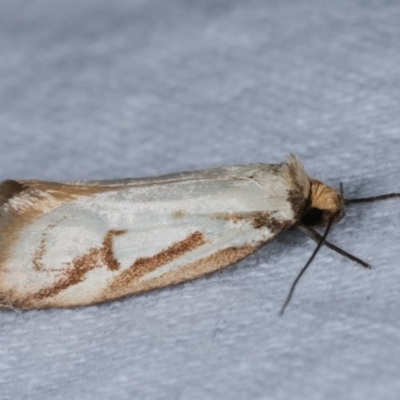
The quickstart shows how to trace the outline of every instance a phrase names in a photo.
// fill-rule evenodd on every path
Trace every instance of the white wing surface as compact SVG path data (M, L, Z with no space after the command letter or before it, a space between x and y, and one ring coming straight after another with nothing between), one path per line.
M258 164L184 173L154 178L96 182L58 183L35 181L5 181L0 188L4 203L0 208L0 305L27 308L86 305L166 286L198 277L229 265L247 256L297 221L296 208L304 206L304 195L308 189L301 188L302 194L297 193L288 172L289 164L275 165Z

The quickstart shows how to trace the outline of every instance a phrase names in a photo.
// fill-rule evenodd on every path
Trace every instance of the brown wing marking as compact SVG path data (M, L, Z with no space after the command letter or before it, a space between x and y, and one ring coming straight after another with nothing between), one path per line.
M103 262L108 268L109 270L114 271L119 269L120 265L119 261L115 258L113 250L113 239L115 236L119 236L127 232L126 230L110 230L103 241L103 244L100 250L100 255Z
M185 210L179 209L177 210L172 214L174 218L179 219L183 218L184 217L186 213Z
M61 222L63 221L68 217L64 216L58 222L50 224L47 226L42 234L41 240L39 246L35 250L32 261L33 265L33 269L36 271L48 271L46 272L55 271L59 271L63 269L63 267L59 268L47 268L43 263L43 258L47 250L46 242L49 234L51 230L57 226Z
M113 293L108 290L107 296L101 300L105 300L115 298L132 294L144 292L176 284L195 279L223 268L237 262L251 254L267 242L264 241L256 244L237 247L231 247L220 250L208 256L194 262L188 264L178 269L166 273L158 277L145 281L138 282L137 285L124 293Z
M72 261L67 263L67 268L62 277L51 286L41 289L32 296L32 299L39 300L54 296L71 286L83 281L88 272L105 264L109 270L117 270L121 267L114 255L112 247L112 242L114 237L124 234L126 230L109 230L103 241L101 248L92 248L86 254L77 257ZM41 254L42 257L45 254Z
M39 219L43 215L64 204L83 196L90 196L100 193L118 190L120 187L111 187L99 185L88 186L39 181L32 180L24 181L8 180L0 183L0 226L1 230L0 253L0 277L3 269L7 267L7 262L10 256L10 252L19 238L21 233L28 226L34 221ZM44 255L45 249L41 244L42 250L38 249L36 254L40 260L42 252ZM40 265L33 266L40 269Z
M125 290L129 290L131 283L142 276L153 271L162 266L191 251L205 244L206 242L203 233L196 231L183 240L176 243L155 255L150 257L141 257L135 260L135 262L127 269L115 278L111 285L107 288L107 292L113 297L116 297L112 294L122 292L126 295Z
M214 215L214 218L232 222L236 224L245 221L251 224L252 227L256 229L268 228L273 234L277 234L283 231L297 221L293 220L279 220L274 217L275 212L257 211L253 211L249 212L244 212L222 213L218 213Z

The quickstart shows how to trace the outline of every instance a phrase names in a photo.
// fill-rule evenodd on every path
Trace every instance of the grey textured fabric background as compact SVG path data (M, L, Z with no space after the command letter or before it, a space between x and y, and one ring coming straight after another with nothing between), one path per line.
M282 161L289 152L299 154L310 174L337 186L342 180L348 197L372 195L400 190L400 3L396 1L296 1L104 0L0 0L0 178L97 179L153 175L223 165ZM324 248L302 281L284 318L277 315L294 278L316 245L298 232L287 232L265 248L235 266L196 281L107 304L78 309L20 312L0 311L0 399L359 399L398 399L400 395L400 201L349 207L346 218L334 228L330 240L373 264L370 272Z

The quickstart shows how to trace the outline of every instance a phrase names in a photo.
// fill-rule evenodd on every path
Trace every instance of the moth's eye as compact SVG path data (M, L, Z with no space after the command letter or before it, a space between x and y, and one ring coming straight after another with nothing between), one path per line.
M311 226L323 224L323 212L321 209L317 208L310 208L306 213L301 219L302 223L307 226Z

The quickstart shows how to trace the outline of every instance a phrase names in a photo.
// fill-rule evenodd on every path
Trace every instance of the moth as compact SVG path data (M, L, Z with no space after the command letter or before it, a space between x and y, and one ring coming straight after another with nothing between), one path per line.
M300 274L298 280L320 247L325 244L367 267L367 264L326 241L326 237L332 224L343 218L345 211L343 192L309 177L298 158L292 155L283 164L259 164L218 168L148 178L82 182L48 182L36 180L5 180L0 186L0 306L24 309L83 306L119 298L175 284L197 278L237 262L271 241L280 233L291 228L298 228L318 242L318 247ZM327 226L323 237L312 229L314 225ZM282 311L289 301L297 281L295 282Z

